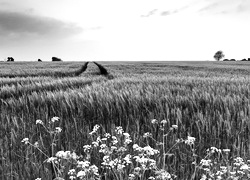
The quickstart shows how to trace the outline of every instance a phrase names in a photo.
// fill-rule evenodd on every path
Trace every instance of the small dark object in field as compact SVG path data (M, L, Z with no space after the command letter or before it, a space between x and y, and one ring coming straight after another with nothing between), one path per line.
M12 57L8 57L7 60L8 61L14 62L14 58Z
M75 72L75 76L77 76L84 72L87 68L89 62L85 62L85 64L80 68L82 69L80 69Z
M247 61L247 59L243 59L240 61Z
M52 61L63 61L61 59L56 57L52 57Z
M230 61L228 59L224 59L223 61Z
M250 61L250 58L248 58L248 61Z
M230 61L237 61L235 59L231 59Z
M92 62L97 65L100 71L100 74L103 75L108 75L107 69L101 65L95 62Z
M40 59L38 59L38 62L42 62L42 60Z

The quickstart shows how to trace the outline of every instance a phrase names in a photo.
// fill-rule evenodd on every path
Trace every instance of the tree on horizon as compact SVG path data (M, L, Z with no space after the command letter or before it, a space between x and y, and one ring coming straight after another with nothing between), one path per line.
M215 60L220 61L220 59L224 58L225 56L223 52L224 51L219 50L221 51L217 51L214 56Z

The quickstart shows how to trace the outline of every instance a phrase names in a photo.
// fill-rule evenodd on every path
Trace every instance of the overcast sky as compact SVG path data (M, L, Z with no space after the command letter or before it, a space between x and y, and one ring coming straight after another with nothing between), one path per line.
M39 58L45 61L50 61L52 56L56 56L65 60L83 61L102 60L213 60L213 56L216 51L222 50L226 56L225 58L234 58L239 59L246 58L250 58L250 0L0 0L0 61L10 56L14 57L16 61L35 61Z

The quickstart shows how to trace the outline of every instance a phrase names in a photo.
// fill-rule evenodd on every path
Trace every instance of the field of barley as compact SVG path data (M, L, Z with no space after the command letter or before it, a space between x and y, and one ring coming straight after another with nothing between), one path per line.
M244 170L242 164L238 165L241 173L233 168L233 164L227 164L227 171L223 172L218 170L213 174L211 168L218 164L224 166L225 159L208 165L201 164L201 160L207 160L207 149L214 147L222 150L229 151L226 157L228 162L233 162L240 156L245 163L250 157L250 62L197 62L193 61L173 62L98 62L108 70L108 75L101 75L98 68L93 62L89 62L87 69L79 75L74 73L86 62L0 62L0 158L0 179L6 180L33 179L52 179L60 176L63 179L141 179L205 179L210 175L212 180L220 177L236 177L235 173L242 179L249 175L250 165ZM152 167L147 165L143 166L141 161L137 160L142 154L119 169L117 165L102 164L105 153L92 148L91 152L87 152L83 147L96 141L97 135L91 135L92 129L96 124L100 125L100 134L105 133L116 134L119 140L119 130L114 131L115 127L122 127L125 135L130 134L131 143L127 144L125 150L116 152L118 159L127 153L134 155L132 144L158 149L158 153L152 154L156 161ZM98 167L98 175L85 177L84 171L75 172L73 165L62 165L57 169L53 168L53 164L45 160L49 157L54 157L57 151L71 151ZM40 124L50 128L61 127L60 131L51 133ZM189 144L186 137L194 137L195 141ZM52 125L51 119L59 118L56 125ZM159 175L159 172L169 173L168 176ZM28 137L28 142L22 140ZM113 153L108 153L110 159ZM106 138L105 134L99 137Z

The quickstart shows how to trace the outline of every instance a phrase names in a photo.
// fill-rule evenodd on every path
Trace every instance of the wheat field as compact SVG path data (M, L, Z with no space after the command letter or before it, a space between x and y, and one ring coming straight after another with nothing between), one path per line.
M159 139L158 130L149 125L152 119L165 120L171 125L178 125L175 135L171 136L166 143L166 148L170 147L175 138L184 138L189 135L196 138L195 145L195 152L198 160L202 159L209 147L215 147L223 149L230 149L230 158L238 156L247 159L250 155L250 62L160 62L100 62L108 71L112 78L100 75L96 66L90 62L87 70L78 76L72 76L71 72L76 71L85 62L0 62L0 151L1 155L0 166L0 179L34 179L38 177L51 180L52 174L50 167L44 163L45 157L34 149L24 146L21 140L27 136L32 142L43 138L41 147L47 154L51 154L51 147L50 142L43 129L37 126L35 122L39 119L45 122L56 116L61 118L59 125L63 128L57 143L56 150L72 150L79 154L83 153L82 147L87 144L87 136L96 123L102 125L106 131L110 132L113 126L122 126L125 131L131 134L132 140L138 144L146 143L141 136L146 132L151 131L155 139ZM181 149L173 149L174 158L166 158L167 170L175 173L178 179L191 179L194 169L192 165L193 160L188 154L184 155ZM197 179L200 174L196 173Z

